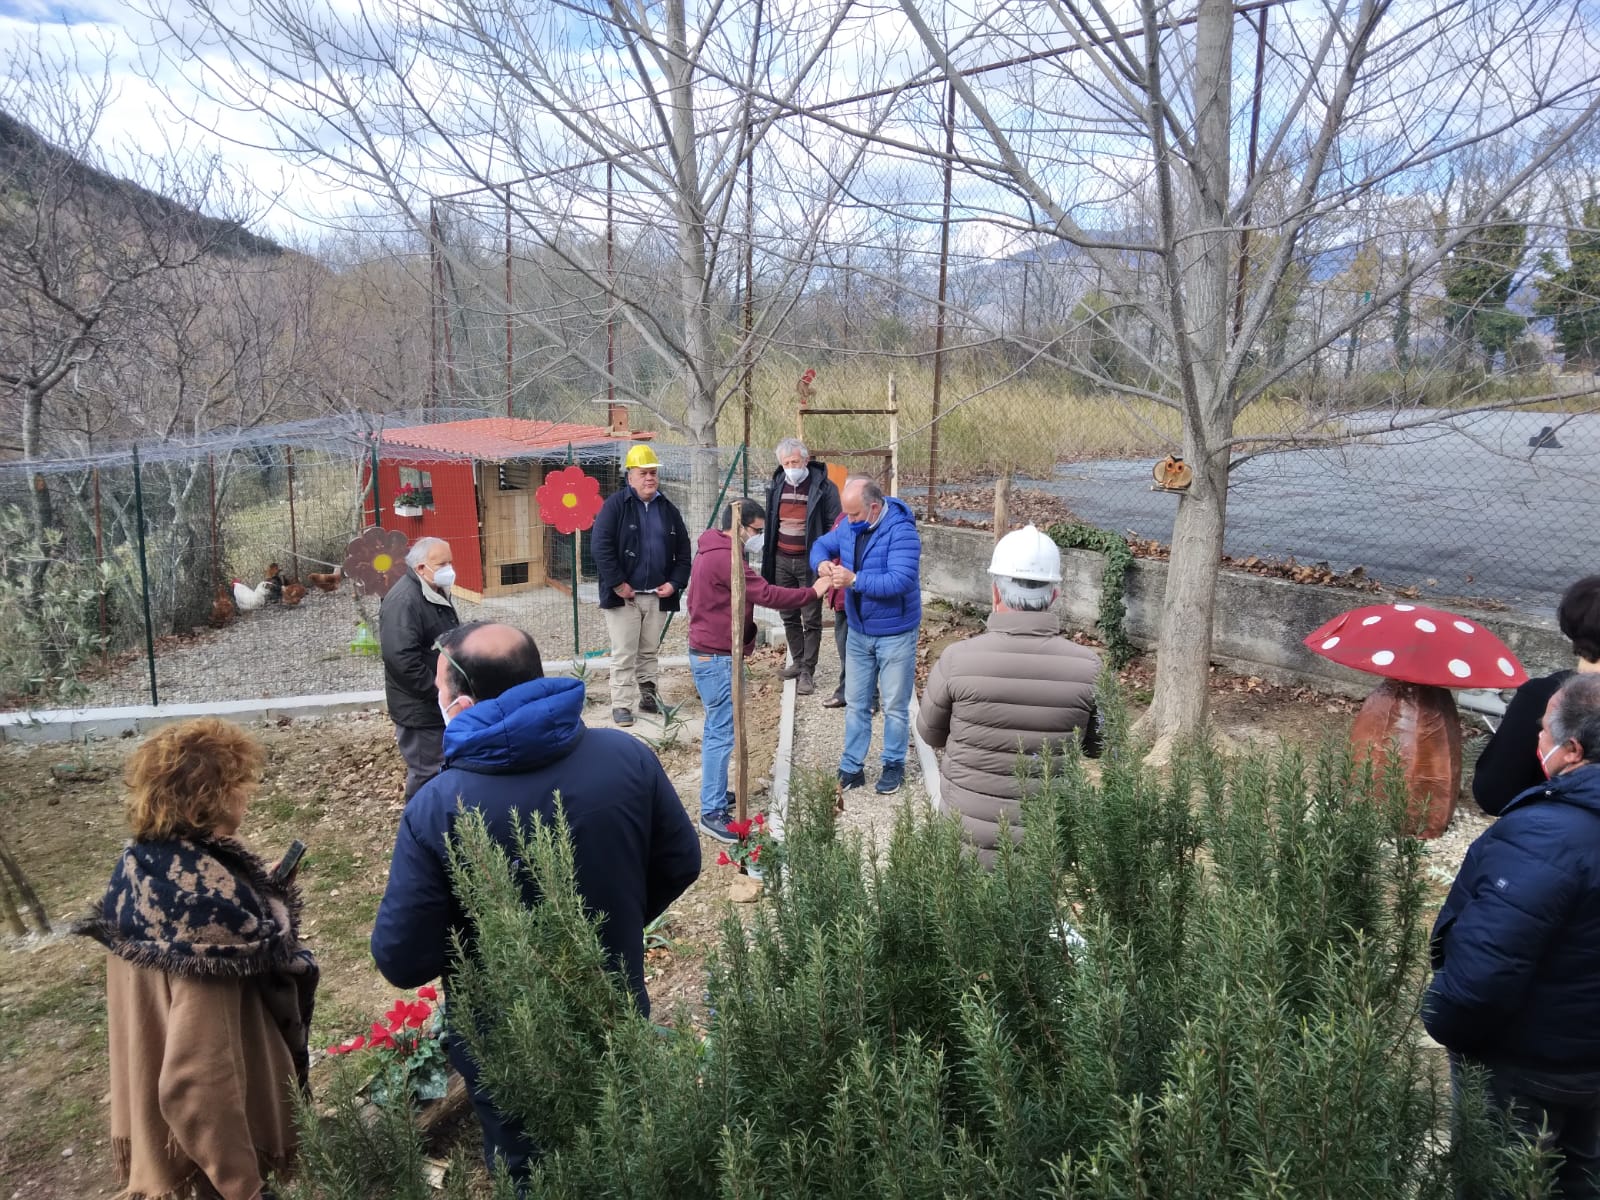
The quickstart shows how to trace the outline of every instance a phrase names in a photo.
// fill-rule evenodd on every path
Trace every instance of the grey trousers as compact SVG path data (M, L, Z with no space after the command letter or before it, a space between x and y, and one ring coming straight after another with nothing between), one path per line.
M420 729L396 725L395 739L407 767L405 797L407 801L425 784L442 770L442 746L443 728Z
M786 609L781 611L788 647L795 664L808 673L814 673L819 658L821 635L821 599L814 597L799 609ZM810 587L814 581L806 557L778 555L775 560L774 579L776 586L792 588Z

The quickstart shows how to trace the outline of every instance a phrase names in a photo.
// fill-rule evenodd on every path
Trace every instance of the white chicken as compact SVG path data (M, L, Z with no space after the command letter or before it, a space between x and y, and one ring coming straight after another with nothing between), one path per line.
M252 590L235 578L232 582L232 591L234 602L240 612L261 609L267 602L272 586L271 581L264 581Z

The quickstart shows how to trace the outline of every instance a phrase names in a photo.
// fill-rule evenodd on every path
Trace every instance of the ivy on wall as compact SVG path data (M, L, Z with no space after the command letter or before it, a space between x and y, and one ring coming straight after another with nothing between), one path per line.
M1045 532L1060 548L1090 550L1101 554L1106 558L1101 583L1101 595L1096 625L1113 667L1123 667L1134 655L1136 649L1126 636L1125 623L1126 610L1125 599L1126 574L1133 560L1133 554L1127 540L1117 533L1083 524L1061 522L1051 525Z

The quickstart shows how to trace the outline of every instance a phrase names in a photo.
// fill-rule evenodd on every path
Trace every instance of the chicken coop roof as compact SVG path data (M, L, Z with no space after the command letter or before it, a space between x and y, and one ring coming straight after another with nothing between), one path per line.
M385 447L418 450L445 457L499 461L525 458L544 452L565 451L568 446L614 445L642 436L638 433L617 437L601 426L499 417L491 417L436 424L384 429L380 436Z

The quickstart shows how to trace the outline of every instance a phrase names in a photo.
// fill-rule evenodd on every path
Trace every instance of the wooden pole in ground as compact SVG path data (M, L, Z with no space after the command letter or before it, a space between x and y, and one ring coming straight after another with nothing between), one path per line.
M747 820L748 774L748 752L744 708L743 653L746 588L744 548L740 541L740 519L730 522L731 557L730 591L731 635L730 649L731 675L731 697L734 733L734 745L731 761L736 820ZM742 518L742 506L735 500L735 513Z
M29 910L41 934L49 934L52 930L48 916L29 880L9 851L3 840L0 840L0 864L4 869L23 906Z
M286 450L288 504L289 510L292 563L292 578L297 584L300 578L295 501L295 478L293 448L289 446Z
M1009 503L1012 485L1011 469L1007 467L996 481L995 488L993 527L994 542L998 542L1009 530Z

